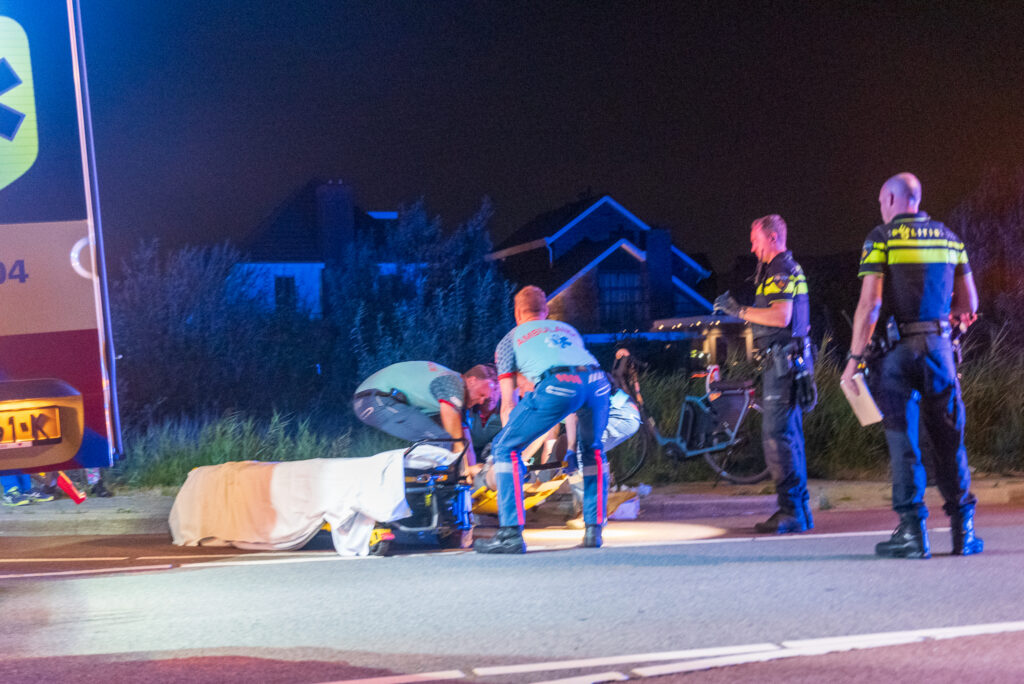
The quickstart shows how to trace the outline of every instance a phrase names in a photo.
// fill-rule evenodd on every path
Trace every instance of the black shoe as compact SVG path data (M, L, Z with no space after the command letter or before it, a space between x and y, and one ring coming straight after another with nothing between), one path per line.
M964 556L977 554L983 552L984 544L982 539L975 536L974 525L974 512L972 508L971 510L951 516L952 542L952 555L959 555Z
M601 547L603 543L602 536L602 525L592 525L588 524L586 527L582 546L589 548L597 548Z
M754 530L759 533L770 534L779 534L802 533L808 529L806 524L802 517L784 511L780 509L775 512L771 517L764 521L754 525Z
M499 527L495 535L489 539L477 539L473 541L473 550L479 553L494 554L522 554L526 552L526 546L520 528L516 526Z
M92 485L88 492L89 496L101 498L109 498L114 495L105 487L101 481L99 481Z
M878 543L875 548L876 555L884 557L897 558L930 558L931 554L925 521L913 516L901 516L901 521L888 541Z

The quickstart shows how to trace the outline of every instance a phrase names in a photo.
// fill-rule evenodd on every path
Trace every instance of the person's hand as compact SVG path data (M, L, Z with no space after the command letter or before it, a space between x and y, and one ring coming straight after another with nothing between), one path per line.
M846 366L841 376L840 382L849 386L856 395L858 393L857 386L852 381L853 376L858 372L858 362L852 358L847 361Z
M741 306L728 290L715 299L714 304L714 310L719 311L733 317L739 317Z
M979 314L971 312L972 313L950 314L950 323L954 328L959 327L961 332L965 332L972 324L976 322Z
M473 484L474 479L484 467L482 463L478 463L471 466L466 467L464 474L466 480L468 484Z

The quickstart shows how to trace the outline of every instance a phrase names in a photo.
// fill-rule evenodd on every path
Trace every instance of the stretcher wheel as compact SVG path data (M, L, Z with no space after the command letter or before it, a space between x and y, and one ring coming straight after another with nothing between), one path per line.
M392 548L392 540L382 540L370 545L369 550L369 555L374 556L386 556L390 555Z

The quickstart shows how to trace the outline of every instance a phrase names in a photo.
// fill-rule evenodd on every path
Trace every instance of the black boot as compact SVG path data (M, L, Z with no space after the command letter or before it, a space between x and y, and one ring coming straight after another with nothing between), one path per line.
M951 516L952 542L952 555L959 555L963 556L977 554L983 551L984 544L982 539L975 536L974 523L974 510L973 508Z
M519 526L504 526L499 528L495 535L489 539L477 539L473 541L473 548L477 553L498 554L523 554L527 549Z
M766 520L755 524L754 527L755 532L766 534L783 534L800 533L805 532L808 528L804 519L803 508L799 513L784 511L780 509Z
M898 558L931 558L930 549L925 521L911 515L901 515L901 522L888 541L878 543L875 548L876 555L885 557Z
M583 541L583 547L593 548L597 548L601 547L603 543L602 536L602 526L587 524Z

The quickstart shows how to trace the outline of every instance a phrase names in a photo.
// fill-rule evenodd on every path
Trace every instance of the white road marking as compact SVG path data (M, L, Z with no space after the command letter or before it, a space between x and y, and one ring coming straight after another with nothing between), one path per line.
M747 644L746 645L703 648L674 651L602 657L553 662L546 662L501 666L474 668L474 674L482 676L515 674L570 669L649 662L663 660L678 660L774 650L779 650L779 646L771 643Z
M867 649L970 636L1024 631L1024 621L850 635L785 641L780 644L762 643L581 659L472 668L475 676L515 675L571 669L581 669L670 660L676 662L632 668L631 673L637 677L649 677L684 673L787 658L813 656L853 650ZM461 678L465 676L460 670L342 680L323 684L401 684ZM617 670L539 682L534 684L596 684L600 682L625 681L630 678Z
M597 673L566 678L532 683L535 684L600 684L606 682L626 681L630 678L621 672L609 672Z
M339 680L320 684L410 684L418 682L426 682L464 678L465 674L461 670L437 671L436 672L393 675L357 679Z
M892 529L885 530L833 533L813 533L805 535L780 535L736 537L706 539L650 541L627 543L606 543L603 548L615 549L668 546L677 546L711 544L724 544L791 541L811 541L815 540L854 537L875 537L891 535ZM572 545L545 545L533 544L528 546L528 550L542 550L546 551L578 548L578 544ZM943 532L943 528L937 528L930 531L937 532Z
M96 574L116 574L120 573L170 569L175 566L168 564L166 565L139 566L120 568L107 568L50 572L44 572L0 575L0 580L5 579L34 578L37 577L53 577Z
M138 560L168 560L185 559L204 558L208 559L221 558L232 558L247 555L244 553L228 553L224 554L189 554L167 555L141 556L136 558Z
M231 561L219 561L212 563L183 563L178 568L185 569L191 568L198 569L214 569L233 566L257 566L321 562L346 561L365 559L375 559L381 557L367 556L342 556L334 554L330 556L275 558Z
M979 635L1018 632L1024 631L1024 620L1014 622L994 623L945 628L933 628L914 630L787 641L782 642L781 648L775 651L706 658L646 667L634 668L632 674L642 677L647 677L698 671L749 663L764 662L777 659L805 656L815 656L845 651L902 645L930 640L937 640Z

